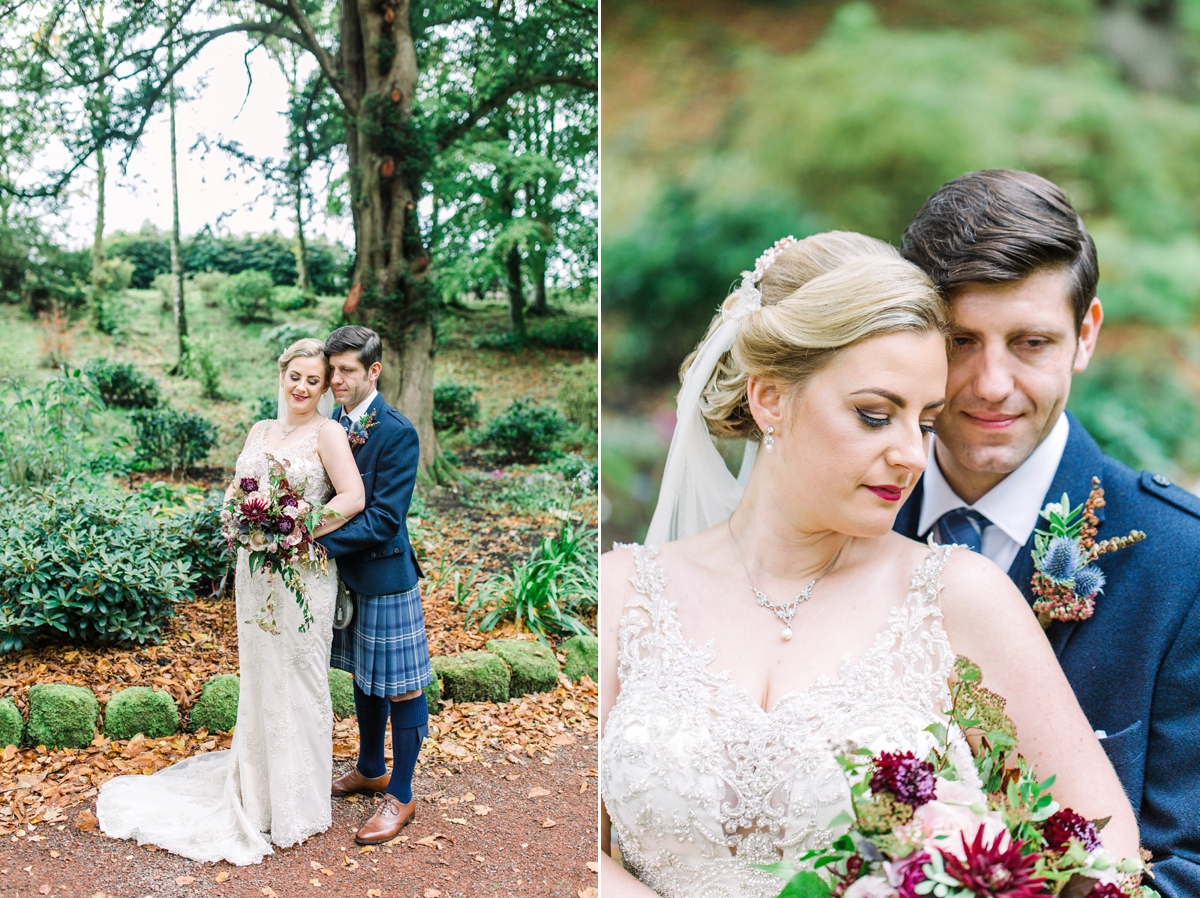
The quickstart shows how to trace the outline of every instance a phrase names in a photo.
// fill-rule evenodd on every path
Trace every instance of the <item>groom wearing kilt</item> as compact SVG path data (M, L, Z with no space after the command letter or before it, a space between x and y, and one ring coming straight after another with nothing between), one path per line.
M422 575L408 535L406 519L418 468L419 449L416 429L406 418L386 404L375 388L381 369L382 345L379 335L364 326L345 326L331 333L324 348L332 369L331 388L339 404L332 415L347 431L364 487L367 508L343 527L319 540L336 563L352 610L349 624L334 631L330 666L352 673L361 749L355 768L332 782L332 795L384 793L382 804L356 834L358 844L379 844L394 838L416 813L411 785L420 746L427 733L428 711L423 689L432 679L418 580ZM385 733L389 718L392 726L394 768L389 776L384 758ZM339 596L339 624L347 603Z

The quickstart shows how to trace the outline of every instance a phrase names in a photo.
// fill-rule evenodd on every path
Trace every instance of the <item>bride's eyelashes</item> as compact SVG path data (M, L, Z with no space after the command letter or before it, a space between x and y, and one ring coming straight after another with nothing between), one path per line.
M882 414L872 414L857 407L855 409L860 418L868 427L877 428L885 426L891 423L890 417ZM923 434L930 435L936 434L936 430L932 424L922 423L919 425Z

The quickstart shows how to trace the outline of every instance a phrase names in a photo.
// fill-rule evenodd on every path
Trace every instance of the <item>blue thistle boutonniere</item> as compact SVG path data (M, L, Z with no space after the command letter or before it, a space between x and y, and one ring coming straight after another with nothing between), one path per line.
M1145 539L1146 533L1135 529L1125 536L1095 542L1099 522L1094 510L1106 505L1099 477L1092 477L1092 491L1085 504L1072 508L1067 495L1063 495L1061 502L1047 504L1039 514L1049 523L1049 530L1036 530L1033 559L1036 570L1032 582L1032 590L1038 597L1032 605L1042 626L1047 629L1054 620L1073 621L1087 620L1094 612L1095 600L1105 586L1105 577L1101 569L1093 563L1097 558Z
M366 443L369 436L369 429L380 423L375 418L375 410L362 416L356 421L350 423L347 433L351 449L357 449Z

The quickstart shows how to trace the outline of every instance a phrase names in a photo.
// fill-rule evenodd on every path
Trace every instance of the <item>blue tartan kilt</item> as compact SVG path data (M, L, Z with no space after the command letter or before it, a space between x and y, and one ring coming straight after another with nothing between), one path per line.
M330 662L332 667L351 673L360 689L368 695L394 696L427 686L433 678L418 584L406 592L382 596L363 596L349 592L355 608L349 627L334 631Z

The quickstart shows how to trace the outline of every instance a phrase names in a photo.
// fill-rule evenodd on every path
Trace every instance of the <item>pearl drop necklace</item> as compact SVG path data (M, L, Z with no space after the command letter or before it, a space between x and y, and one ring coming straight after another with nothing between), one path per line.
M767 595L755 586L742 556L738 542L732 530L731 517L726 523L740 564L752 591L755 595L759 606L771 609L786 626L780 635L785 642L793 637L791 622L799 606L810 599L814 587L834 566L840 555L840 551L825 569L796 595L790 602L780 605L771 602Z

